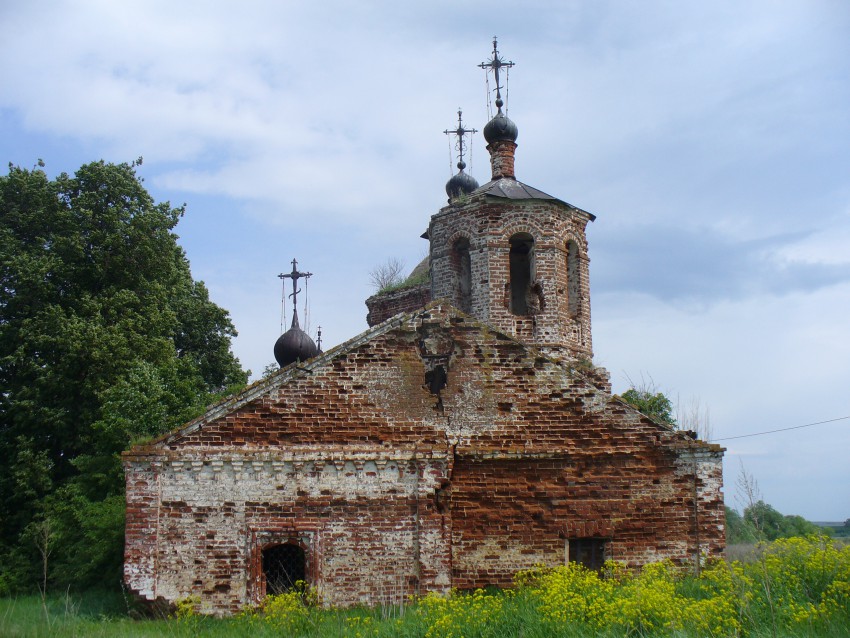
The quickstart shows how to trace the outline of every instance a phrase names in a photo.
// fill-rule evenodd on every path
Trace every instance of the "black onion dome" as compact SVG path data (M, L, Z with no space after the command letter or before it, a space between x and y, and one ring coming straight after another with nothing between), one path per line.
M485 126L483 130L483 134L488 144L496 141L505 140L515 142L518 136L518 129L515 123L506 116L499 110L496 115Z
M296 322L292 322L295 324L291 328L278 338L274 347L274 357L282 368L296 361L305 361L320 354L320 350L307 333L300 329Z
M446 185L446 192L449 197L449 201L463 194L467 194L471 193L479 187L479 185L476 179L462 170L450 178Z

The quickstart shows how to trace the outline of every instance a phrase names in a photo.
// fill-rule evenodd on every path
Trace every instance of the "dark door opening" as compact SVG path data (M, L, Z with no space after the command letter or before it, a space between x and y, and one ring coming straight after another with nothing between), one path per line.
M306 581L306 558L304 550L296 544L286 543L288 544L275 545L264 549L262 553L263 571L266 582L266 595L276 595L287 592L293 589L297 581Z

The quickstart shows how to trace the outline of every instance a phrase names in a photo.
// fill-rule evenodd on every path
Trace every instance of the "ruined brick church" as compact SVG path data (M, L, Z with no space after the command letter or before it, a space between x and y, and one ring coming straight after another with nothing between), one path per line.
M608 558L634 566L666 558L687 566L724 550L721 448L646 417L612 394L607 371L592 364L588 246L585 229L595 216L519 181L513 172L518 128L502 110L498 71L505 65L495 46L488 66L496 72L496 113L483 130L491 160L492 179L481 187L464 170L462 140L467 131L459 120L460 170L448 183L449 203L433 215L428 228L430 281L369 299L369 330L322 354L295 323L274 349L282 370L218 404L184 427L124 453L127 495L125 581L141 599L171 602L197 594L206 613L230 613L303 580L315 586L327 605L392 604L424 592L511 585L514 573L528 567L578 561L595 568Z

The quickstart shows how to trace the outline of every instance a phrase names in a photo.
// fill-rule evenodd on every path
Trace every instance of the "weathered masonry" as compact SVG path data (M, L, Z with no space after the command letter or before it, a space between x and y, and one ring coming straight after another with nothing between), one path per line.
M516 570L576 560L595 567L608 557L635 566L666 558L687 566L723 550L722 449L647 418L612 394L606 371L592 364L588 246L584 229L594 216L517 180L514 173L517 127L502 111L497 93L498 113L483 130L491 156L492 180L480 187L462 170L448 183L449 201L429 222L431 284L370 299L371 329L340 346L289 366L208 410L202 417L151 443L134 447L124 457L127 485L126 582L142 599L170 601L198 594L207 613L229 613L304 579L316 587L328 605L398 603L411 594L509 584Z

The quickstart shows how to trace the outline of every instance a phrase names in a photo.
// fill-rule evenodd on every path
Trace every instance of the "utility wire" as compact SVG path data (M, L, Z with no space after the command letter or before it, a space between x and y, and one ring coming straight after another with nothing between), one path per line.
M850 419L850 415L842 417L840 417L828 420L802 425L755 433L715 439L712 439L710 442L724 441L736 439L752 437L798 429L810 427L817 425L835 422Z

